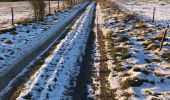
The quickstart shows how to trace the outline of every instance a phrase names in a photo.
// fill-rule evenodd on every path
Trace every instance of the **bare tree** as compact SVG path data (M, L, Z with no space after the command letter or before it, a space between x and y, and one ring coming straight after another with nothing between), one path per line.
M33 7L34 11L34 16L36 21L37 20L42 21L44 19L45 11L45 4L43 0L31 0L30 2Z

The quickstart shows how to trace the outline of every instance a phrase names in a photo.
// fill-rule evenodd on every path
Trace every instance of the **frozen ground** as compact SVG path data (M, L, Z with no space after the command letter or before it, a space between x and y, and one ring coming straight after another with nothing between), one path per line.
M141 17L145 19L147 22L148 20L152 21L153 15L153 10L155 6L156 9L155 18L155 22L156 21L166 26L168 24L169 26L170 22L170 10L167 9L170 9L170 2L165 0L143 0L139 1L135 0L124 0L126 1L122 0L121 2L118 2L118 0L114 0L112 1L117 1L117 2L121 8L122 7L125 11L127 10L131 12L135 12L136 13Z
M10 26L11 22L11 7L15 8L14 9L14 15L15 13L14 18L15 22L22 21L26 19L30 19L33 18L33 10L29 2L27 1L21 1L17 2L0 2L0 29L5 28ZM54 11L58 10L57 9L57 1L51 1L51 12L54 13ZM48 14L48 3L46 0L45 4L46 2L46 14ZM62 6L63 2L60 2L60 9L62 9Z
M9 68L15 64L26 55L43 43L43 41L46 41L50 36L54 35L56 30L62 28L60 27L64 24L74 16L75 16L75 14L87 4L87 2L85 3L81 3L80 5L76 6L72 9L71 10L67 10L64 12L59 13L52 16L48 16L44 22L31 23L18 25L15 32L14 33L10 32L5 33L0 35L0 74L1 72L0 76L8 70L11 69Z

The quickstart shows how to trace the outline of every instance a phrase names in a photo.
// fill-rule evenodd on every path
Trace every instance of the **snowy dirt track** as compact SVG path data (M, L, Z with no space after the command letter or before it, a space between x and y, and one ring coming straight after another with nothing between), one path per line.
M170 36L168 28L165 27L169 25L169 14L165 17L163 16L167 11L161 8L165 8L169 9L169 2L150 1L140 0L138 3L137 0L124 0L124 2L116 0L102 0L97 2L93 1L89 2L84 2L69 9L51 16L47 16L44 22L31 23L19 25L18 24L15 35L11 32L0 34L0 61L0 84L0 100L70 100L170 100L170 72ZM24 65L25 67L21 70L8 82L2 81L1 77L6 71L9 73L8 69L14 69L13 64L16 64L21 59L27 55L35 49L39 50L46 43L47 46L28 63ZM156 6L156 14L163 15L155 17L155 22L151 22L152 16L152 7ZM160 44L163 38L165 39L161 50L160 48ZM167 28L167 33L166 38L164 32ZM26 63L22 59L20 63ZM1 90L2 84L5 87ZM5 75L4 79L9 76ZM49 40L53 37L53 41ZM117 4L112 1L117 1ZM33 56L34 52L30 54ZM134 13L135 10L138 14Z
M87 2L83 3L82 3L79 5L72 8L74 9L67 10L61 13L57 13L56 15L47 17L44 22L31 23L25 24L19 24L16 28L15 34L12 33L14 32L8 32L1 34L0 35L0 77L2 77L6 72L12 68L18 64L16 63L21 63L20 61L25 57L27 56L36 50L36 48L41 47L41 45L44 45L50 38L58 35L61 31L62 30L76 17L78 13L80 13L87 4Z
M79 69L79 64L81 63L85 48L90 29L89 27L92 21L92 19L94 11L95 3L93 3L88 6L86 10L79 18L75 23L75 24L72 28L68 34L57 46L52 53L45 61L41 68L35 73L26 85L25 89L24 90L17 99L20 100L29 98L33 100L38 100L36 99L42 100L46 99L51 100L58 100L64 98L64 92L69 86L70 77L77 74Z
M83 2L79 4L70 9L68 9L62 12L56 13L55 15L46 17L45 21L41 22L24 24L20 24L18 25L16 30L17 34L13 35L9 32L1 34L0 35L0 39L3 39L7 38L12 41L12 44L7 44L2 40L1 40L0 45L0 52L1 50L0 59L0 73L1 71L0 78L0 99L4 94L9 95L19 86L17 85L21 85L20 82L22 82L26 79L22 77L30 77L29 74L31 74L33 70L38 68L36 67L34 68L33 64L41 58L45 58L41 56L46 56L46 53L50 51L55 44L55 43L58 44L58 41L65 37L65 32L72 23L76 20L78 16L82 14L87 6L89 2Z

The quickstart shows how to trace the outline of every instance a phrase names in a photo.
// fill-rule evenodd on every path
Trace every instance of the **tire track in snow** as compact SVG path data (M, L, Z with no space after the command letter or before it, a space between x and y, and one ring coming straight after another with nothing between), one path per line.
M31 75L32 75L42 66L39 66L39 64L41 65L44 61L45 57L48 57L51 53L53 50L55 46L59 44L59 40L60 41L64 38L67 33L67 32L69 29L74 23L78 18L85 10L86 6L87 8L88 3L86 1L85 5L86 5L80 12L74 20L72 20L71 24L70 24L61 32L62 33L56 36L51 37L53 38L57 38L51 43L51 41L54 39L49 40L48 47L45 49L44 47L44 51L39 55L35 58L34 57L34 61L33 61L25 68L15 77L11 80L9 84L0 92L0 99L4 100L14 98L12 99L17 98L14 96L17 96L24 87L24 83L28 81L29 78L30 80ZM54 66L53 63L48 63L50 64ZM75 32L77 28L75 25L76 29L74 30ZM48 70L53 70L51 69L50 69ZM61 28L60 30L62 30ZM72 39L71 37L70 39ZM45 43L44 45L46 45ZM50 43L52 44L49 44ZM54 52L53 53L54 55ZM47 75L48 77L48 74Z
M84 51L86 44L89 32L89 26L91 23L92 16L94 9L94 3L90 4L87 9L82 15L76 22L76 24L73 28L68 34L65 39L61 41L54 51L51 56L48 57L45 61L45 62L40 69L31 79L26 85L26 89L18 98L19 100L24 98L28 100L28 98L33 100L40 99L40 100L49 99L57 100L62 98L64 92L69 85L70 78L74 72L78 69L77 62L81 62L80 58L84 53Z

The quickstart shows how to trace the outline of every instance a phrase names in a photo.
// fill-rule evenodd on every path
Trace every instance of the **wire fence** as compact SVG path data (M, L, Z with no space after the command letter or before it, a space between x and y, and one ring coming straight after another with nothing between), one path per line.
M0 30L4 30L4 29L12 27L12 25L16 24L17 23L21 23L28 22L34 19L34 10L29 1L20 1L16 2L0 2ZM69 3L71 2L66 1L52 1L48 0L50 1L44 1L45 3L45 15L52 14L53 14L60 10L63 10L72 6L78 3L79 2L74 2L71 0L72 2L71 1L72 4Z

